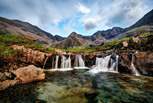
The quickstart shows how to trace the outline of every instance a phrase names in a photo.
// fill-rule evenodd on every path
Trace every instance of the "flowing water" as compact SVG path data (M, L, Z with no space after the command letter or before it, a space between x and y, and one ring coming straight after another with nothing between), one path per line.
M111 58L111 55L107 55L109 56L99 58L98 56L96 59L96 63L94 68L89 71L89 73L94 74L101 72L118 72L118 56L115 56L115 60ZM108 66L109 64L110 62L110 67Z
M85 66L85 63L82 57L82 55L76 55L75 58L75 64L74 69L89 69L89 68Z
M140 76L140 73L139 72L134 65L133 61L134 63L134 58L132 54L131 66L130 67L134 75L139 76Z
M153 84L152 86L153 81L153 77L138 76L137 77L138 73L133 63L133 59L132 58L131 64L131 68L136 76L132 75L125 75L115 72L118 72L118 55L117 55L113 57L111 55L104 57L100 58L98 57L97 56L95 65L92 69L88 70L89 69L85 69L84 70L85 64L83 59L81 55L77 55L76 58L75 62L76 66L81 68L82 67L83 69L73 69L70 71L66 71L70 68L72 68L70 55L69 57L62 56L61 61L61 65L60 63L61 68L57 68L59 67L59 56L56 56L54 66L56 70L62 70L60 71L46 71L46 78L44 81L21 85L17 85L13 87L11 87L6 90L0 92L0 103L153 103Z
M6 90L0 92L0 103L153 103L153 87L152 82L153 84L153 78L151 77L123 75L118 73L102 72L95 75L89 75L86 70L73 70L75 71L59 72L46 72L46 80L41 82L36 82L28 84L21 85L17 85Z

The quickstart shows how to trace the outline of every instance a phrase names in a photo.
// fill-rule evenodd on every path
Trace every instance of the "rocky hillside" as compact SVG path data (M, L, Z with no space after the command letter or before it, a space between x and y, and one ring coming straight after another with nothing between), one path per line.
M67 48L71 47L84 46L91 44L92 44L92 40L89 38L76 33L77 32L72 32L66 39L53 45L54 46L60 48Z
M115 38L117 36L122 33L126 31L125 29L118 27L114 27L114 28L106 30L107 31L98 31L92 35L92 38L99 38L99 37L107 39L107 40Z
M153 10L151 10L151 11L142 17L141 19L131 26L127 28L128 30L131 29L142 26L146 25L147 26L152 26L153 24Z
M126 37L136 36L140 34L151 32L153 32L153 9L133 25L127 28L114 27L114 28L103 31L98 31L92 35L90 36L84 36L73 32L66 38L62 37L58 35L53 36L53 35L42 30L37 27L26 22L24 22L17 20L11 20L4 18L0 17L0 34L6 34L21 35L25 38L31 39L32 41L36 41L40 43L50 44L55 47L62 48L69 48L81 46L93 46L102 45L106 42L110 41L114 39L120 39Z
M120 38L125 37L136 36L143 33L149 32L153 32L153 10L150 11L150 12L145 15L139 20L134 24L132 26L125 28L125 32L122 33L117 36L118 37Z
M12 20L1 17L0 18L0 34L6 34L21 35L29 39L40 42L41 43L51 43L59 40L63 40L65 38L58 36L59 37L55 36L54 36L51 34L42 30L36 26L33 25L29 23L20 21L18 20Z

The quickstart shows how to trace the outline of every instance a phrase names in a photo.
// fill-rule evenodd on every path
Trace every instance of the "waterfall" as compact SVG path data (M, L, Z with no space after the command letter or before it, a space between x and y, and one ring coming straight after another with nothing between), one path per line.
M85 67L85 64L83 59L81 55L78 55L79 67Z
M109 71L116 72L118 72L118 60L119 56L117 54L114 59L110 58L110 67Z
M111 55L109 55L107 56L103 58L104 57L98 58L100 57L96 57L96 63L94 68L88 71L89 73L94 74L101 72L118 72L118 57L120 56L116 55L114 60L113 58L112 60ZM108 66L109 64L110 61L110 67Z
M82 55L76 55L75 58L75 65L74 69L89 69L89 68L85 66L85 63L82 57Z
M62 56L61 67L61 68L65 69L63 68L71 68L71 60L70 55L67 59L65 56Z
M130 67L132 71L134 74L134 75L139 76L140 76L140 74L138 70L136 68L134 64L134 58L132 53L131 67L130 65Z
M55 69L59 68L58 67L59 56L57 54L55 64Z
M75 60L76 67L85 67L85 64L83 59L81 55L76 55Z

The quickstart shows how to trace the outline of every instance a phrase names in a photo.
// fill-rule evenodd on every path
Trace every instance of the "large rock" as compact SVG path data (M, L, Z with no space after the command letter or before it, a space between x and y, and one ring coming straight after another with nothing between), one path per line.
M45 78L45 74L43 70L32 65L28 65L30 66L20 68L18 69L14 72L16 76L16 80L19 80L21 84L22 83L29 83L30 82L44 80Z

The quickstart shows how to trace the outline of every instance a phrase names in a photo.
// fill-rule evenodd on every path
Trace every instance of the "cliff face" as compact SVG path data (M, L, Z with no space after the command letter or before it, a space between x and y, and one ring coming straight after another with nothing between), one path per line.
M153 76L153 60L152 62L153 58L153 53L151 52L137 52L133 54L133 58L134 60L133 62L135 67L139 72L140 74L145 75ZM132 68L130 67L131 65L131 60L132 56L131 58L130 53L126 52L118 54L120 55L119 70L119 72L124 73L132 73L132 69L131 71Z

